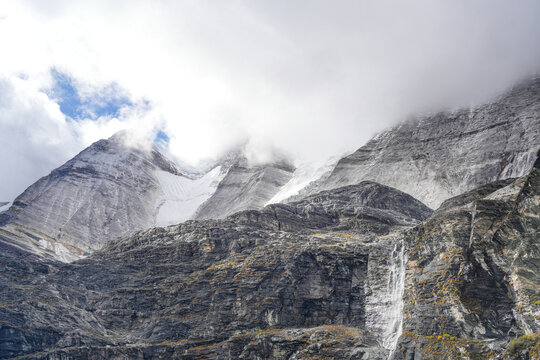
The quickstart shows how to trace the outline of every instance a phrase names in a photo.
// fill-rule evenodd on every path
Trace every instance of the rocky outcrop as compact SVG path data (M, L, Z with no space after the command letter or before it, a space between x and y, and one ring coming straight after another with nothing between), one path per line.
M301 196L312 193L369 180L396 188L413 196L432 208L437 208L444 200L497 180L522 176L528 172L536 158L536 153L540 147L540 77L516 87L504 95L488 104L468 109L412 119L380 134L352 154L340 160L333 171L301 192Z
M315 229L331 229L336 231L353 229L358 232L363 231L370 233L387 234L396 226L411 226L427 218L433 211L409 195L395 189L372 182L365 181L358 184L323 192L308 197L300 201L287 204L272 204L259 211L246 211L235 214L229 217L240 224L258 225L273 230L300 231Z
M290 180L294 171L294 166L285 160L280 160L275 162L259 165L249 164L248 160L243 155L234 159L234 161L228 168L227 174L219 184L214 194L204 203L199 208L192 219L217 219L224 218L239 211L246 210L259 210Z
M540 158L528 176L488 185L445 202L433 216L410 232L407 271L405 283L403 331L395 358L404 359L420 358L427 359L468 359L501 357L529 359L534 347L540 347L538 337L534 337L540 330L540 278L538 269L540 265L540 248L538 241L540 233ZM517 353L515 342L508 346L511 338L527 335L528 345Z

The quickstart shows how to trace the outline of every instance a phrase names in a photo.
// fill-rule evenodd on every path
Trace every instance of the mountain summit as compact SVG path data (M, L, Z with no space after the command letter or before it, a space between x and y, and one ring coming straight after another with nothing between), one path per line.
M294 199L320 191L358 183L363 180L369 180L393 187L412 195L432 208L436 208L445 200L492 181L522 176L530 170L535 160L540 144L540 77L518 85L498 98L484 105L452 112L442 112L434 115L413 118L380 134L352 154L341 159L332 171L302 191Z
M45 236L40 240L46 248L51 249L55 254L68 253L78 256L100 248L111 238L124 235L135 230L152 226L154 222L156 205L160 196L160 184L155 174L158 170L177 177L185 177L176 166L162 155L156 147L146 150L141 150L126 144L124 133L119 133L108 139L99 140L60 167L54 170L48 175L40 179L16 198L9 210L2 215L5 223L38 230Z
M99 249L111 239L154 226L164 226L178 223L193 218L222 218L240 210L259 209L289 180L294 167L284 161L259 165L250 165L242 151L233 151L204 172L196 174L189 170L184 171L164 156L156 146L138 147L130 142L128 133L120 132L107 139L99 140L70 160L33 184L15 199L11 207L0 215L0 223L7 235L22 245L66 261L71 261Z

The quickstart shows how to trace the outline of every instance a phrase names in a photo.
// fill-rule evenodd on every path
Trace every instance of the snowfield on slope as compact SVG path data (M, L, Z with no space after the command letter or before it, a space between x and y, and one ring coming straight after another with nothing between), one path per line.
M159 170L154 173L160 184L163 194L156 216L155 226L166 226L179 223L190 219L200 205L208 199L215 191L219 183L225 175L221 173L221 166L218 166L200 178L192 179L186 177L175 175L165 171Z

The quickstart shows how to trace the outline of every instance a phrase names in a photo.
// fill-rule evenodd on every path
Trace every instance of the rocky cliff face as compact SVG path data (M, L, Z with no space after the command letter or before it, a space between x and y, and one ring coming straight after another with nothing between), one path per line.
M499 98L490 103L474 108L413 119L382 133L352 154L340 160L332 172L306 189L302 195L356 183L363 180L369 180L394 187L414 196L432 208L437 208L444 200L496 180L522 176L531 168L540 145L540 79L535 79L518 86Z
M369 182L324 192L295 203L270 205L261 211L243 211L223 220L190 221L174 226L146 230L113 241L87 258L68 264L45 260L11 245L9 241L0 240L1 290L0 319L0 356L42 359L88 358L94 359L119 358L306 359L365 359L516 358L534 353L540 345L534 333L539 331L538 311L540 250L537 245L540 203L540 160L526 177L493 183L447 201L436 213L408 195L388 187Z
M418 223L431 214L431 210L413 198L394 189L368 182L319 195L294 204L268 207L261 211L244 211L224 220L191 221L166 228L155 228L113 241L86 259L69 264L46 261L12 246L8 241L0 241L2 248L0 259L4 271L0 279L2 295L0 331L6 340L0 343L0 357L21 356L38 358L87 357L94 358L147 356L225 358L298 358L323 354L336 358L384 358L388 352L382 341L393 331L393 320L385 310L394 306L388 294L395 292L395 286L385 280L392 276L394 245L401 237L397 231Z
M538 241L540 234L540 158L528 176L511 181L502 181L485 186L448 201L429 219L413 229L408 235L409 245L404 301L404 331L401 337L396 358L410 359L420 357L426 359L494 358L499 356L528 359L537 358L540 347L540 278L539 274L540 248ZM509 347L509 340L518 337Z

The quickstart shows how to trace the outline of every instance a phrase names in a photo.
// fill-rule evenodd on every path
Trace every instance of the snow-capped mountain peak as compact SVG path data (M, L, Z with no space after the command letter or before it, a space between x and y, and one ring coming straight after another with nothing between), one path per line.
M129 134L121 131L110 138L97 141L72 159L39 180L17 197L7 211L0 214L0 223L18 244L34 250L38 248L63 261L75 260L101 248L109 240L146 228L176 224L195 217L224 217L238 210L261 208L289 179L293 168L283 162L252 166L247 161L241 150L233 151L223 157L211 167L206 167L204 171L184 170L168 158L155 146L129 141ZM224 201L228 197L236 202Z

